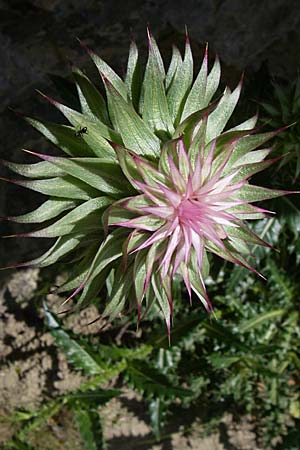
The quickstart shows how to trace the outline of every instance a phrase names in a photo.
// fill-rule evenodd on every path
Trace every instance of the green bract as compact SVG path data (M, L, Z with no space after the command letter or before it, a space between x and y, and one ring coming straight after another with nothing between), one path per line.
M243 220L263 218L265 210L249 204L286 193L250 185L247 178L272 164L273 160L264 161L270 149L257 149L278 132L253 134L256 116L229 130L226 126L237 104L241 89L241 82L232 92L228 87L217 101L212 102L220 82L220 65L217 58L209 72L207 49L199 72L193 83L193 59L188 39L186 40L184 57L175 46L167 72L156 43L149 33L149 54L144 76L141 77L137 47L133 42L130 47L127 71L124 81L96 54L87 49L98 69L106 90L106 101L81 70L73 69L81 110L76 111L45 96L69 121L69 126L44 122L27 117L27 121L67 155L57 157L29 152L44 161L28 165L4 162L10 169L26 179L12 181L46 195L49 199L36 210L22 216L7 218L16 222L43 224L37 230L21 236L58 238L53 246L37 259L21 264L42 267L48 266L62 259L73 261L69 279L58 291L71 293L67 299L75 298L75 308L80 308L95 300L101 291L101 308L103 316L113 318L125 309L138 308L139 315L144 298L148 306L157 301L169 328L172 309L172 280L177 272L181 276L190 296L193 291L210 311L211 307L203 281L209 272L208 252L253 270L243 255L249 253L248 244L266 244L246 226Z

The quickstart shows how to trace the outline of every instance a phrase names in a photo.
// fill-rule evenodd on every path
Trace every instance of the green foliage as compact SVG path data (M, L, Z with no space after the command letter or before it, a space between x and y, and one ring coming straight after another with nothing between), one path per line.
M288 129L278 135L274 143L278 154L284 156L278 167L278 172L284 165L288 165L291 174L286 171L286 175L290 180L294 182L298 179L300 172L300 80L299 78L294 82L288 82L288 84L280 83L273 83L273 92L266 101L260 103L266 113L266 117L261 120L268 126L273 129L277 129L288 126Z
M85 408L80 404L75 408L73 410L75 417L81 436L84 446L84 450L105 450L106 448L101 428L99 415L97 411L89 406Z

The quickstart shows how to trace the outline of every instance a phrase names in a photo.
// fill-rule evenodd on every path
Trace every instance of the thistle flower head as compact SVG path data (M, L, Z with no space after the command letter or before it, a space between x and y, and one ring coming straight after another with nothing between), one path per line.
M209 310L210 306L205 290L202 277L203 257L206 241L226 252L230 255L230 251L225 247L223 240L229 236L231 227L238 228L240 220L231 210L244 203L233 195L245 184L245 180L233 182L240 169L224 177L223 170L232 152L231 147L220 167L213 172L213 165L216 140L212 144L207 155L200 151L193 165L185 148L183 138L173 143L173 155L168 151L166 169L160 172L148 162L137 156L132 157L143 181L134 180L135 185L144 193L138 196L132 197L121 205L129 211L134 211L132 205L138 201L141 205L137 211L138 217L114 223L116 225L135 229L145 240L134 249L133 253L159 244L159 251L156 257L162 279L168 276L170 280L179 269L186 285L190 298L191 296L191 285L189 271L193 253L196 263L194 268L201 286L200 293L195 289ZM149 267L146 276L144 291L147 291L153 268Z
M203 282L209 273L208 253L215 254L228 261L239 264L254 271L247 260L252 244L267 245L247 227L245 220L263 218L266 211L251 203L282 195L287 192L267 189L249 184L249 177L274 163L272 159L265 160L271 149L259 148L278 132L255 134L256 116L229 130L227 124L239 99L241 83L232 91L228 87L217 101L211 102L218 87L220 78L220 65L217 58L209 72L207 47L197 78L193 81L193 59L188 38L186 42L184 57L175 46L167 72L155 40L149 33L149 55L144 77L141 76L137 46L132 42L124 81L96 54L87 49L98 69L105 87L105 100L88 78L77 68L73 73L82 110L76 111L48 97L43 96L67 118L69 125L54 124L27 117L27 121L68 156L50 156L29 151L43 161L36 164L17 164L4 161L5 165L18 174L29 179L8 180L47 195L49 199L36 210L22 216L11 216L6 219L22 223L47 224L21 236L57 238L54 245L37 259L17 265L48 266L62 259L71 266L69 279L58 292L71 292L66 301L75 298L75 307L80 308L103 295L107 296L108 301L105 307L101 306L103 316L115 317L125 308L137 307L139 315L144 298L149 306L157 301L169 329L172 310L172 280L176 273L181 276L190 298L194 291L209 312L212 308Z

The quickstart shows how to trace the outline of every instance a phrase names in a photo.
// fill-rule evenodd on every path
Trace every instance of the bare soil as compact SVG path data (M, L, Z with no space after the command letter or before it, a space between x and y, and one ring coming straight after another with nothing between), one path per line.
M85 379L80 373L70 369L63 354L57 350L52 337L45 327L42 309L37 313L34 303L35 294L38 285L39 269L27 269L14 272L5 279L0 294L0 350L1 360L0 383L0 444L5 442L15 431L11 416L14 411L21 409L34 410L53 397L79 387ZM189 417L190 425L188 434L183 432L183 428L180 424L182 418L178 418L178 423L168 427L165 435L160 443L156 443L150 428L146 408L142 398L128 389L120 398L114 398L101 409L100 414L109 450L126 450L130 449L145 450L183 450L187 449L204 450L248 450L256 448L253 431L247 417L236 430L230 416L225 416L219 427L220 432L203 438L203 427L199 421ZM72 415L67 411L63 411L29 435L31 445L47 450L79 450L83 449ZM97 334L102 325L99 321L89 327L85 325L97 316L97 311L91 306L79 315L69 316L67 324L75 332L86 334ZM49 294L47 302L55 308L55 296ZM186 418L181 422L186 423Z

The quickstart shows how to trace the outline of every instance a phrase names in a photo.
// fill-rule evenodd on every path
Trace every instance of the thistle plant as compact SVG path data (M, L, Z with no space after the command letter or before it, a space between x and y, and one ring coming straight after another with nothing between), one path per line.
M158 304L164 316L169 333L172 313L172 281L175 276L181 277L191 300L193 292L210 312L212 308L205 286L205 279L209 272L209 254L214 254L232 263L238 264L257 273L248 262L252 244L269 245L252 232L245 221L265 217L266 210L251 203L280 196L288 192L269 189L249 184L249 177L273 164L274 159L264 159L270 154L270 148L259 148L279 131L256 133L256 116L229 130L227 124L239 99L242 82L232 91L227 87L222 96L212 102L220 82L220 65L218 57L209 71L207 48L199 71L193 83L193 60L190 44L187 37L183 57L175 46L167 72L155 39L148 33L149 53L144 75L142 78L137 46L131 42L126 75L124 81L94 52L85 47L99 71L106 93L106 101L86 76L77 68L72 69L82 111L76 111L42 94L55 107L66 117L70 125L53 124L26 117L28 122L65 153L68 157L47 155L25 150L43 161L33 164L16 164L5 161L6 166L29 180L19 179L9 181L45 194L49 199L33 212L20 216L6 218L21 223L44 223L37 230L18 236L57 238L53 246L39 258L19 265L44 267L62 260L70 262L72 267L68 280L58 291L71 293L66 301L75 298L75 308L83 307L96 299L100 292L107 297L106 306L100 305L103 316L112 319L123 310L136 308L139 316L154 304Z

